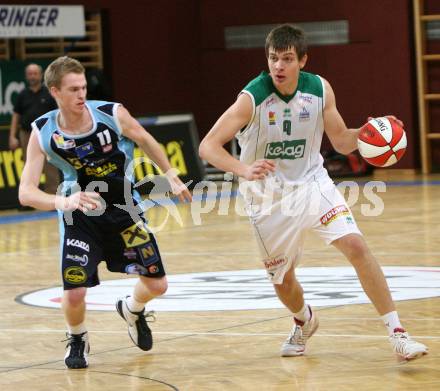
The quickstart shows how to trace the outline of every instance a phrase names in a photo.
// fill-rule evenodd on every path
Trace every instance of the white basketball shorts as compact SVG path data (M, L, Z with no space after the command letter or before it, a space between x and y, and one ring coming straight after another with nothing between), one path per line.
M267 181L264 190L261 186L257 189L252 187L243 195L248 213L259 247L261 256L270 281L275 284L281 284L285 274L293 264L297 264L301 256L305 235L310 230L315 232L328 244L339 238L352 233L362 235L348 206L332 180L328 176L300 186L274 184L274 182Z

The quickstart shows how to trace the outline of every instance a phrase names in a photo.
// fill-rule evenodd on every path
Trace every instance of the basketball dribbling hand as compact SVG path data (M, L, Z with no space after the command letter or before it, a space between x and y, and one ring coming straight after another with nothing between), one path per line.
M246 179L250 181L264 179L270 172L274 172L276 168L276 164L273 160L261 159L257 160L248 166L243 176Z
M385 117L389 119L389 120L393 120L397 122L400 127L404 128L404 123L399 119L393 115L385 115L381 117ZM375 118L373 117L368 117L367 122Z

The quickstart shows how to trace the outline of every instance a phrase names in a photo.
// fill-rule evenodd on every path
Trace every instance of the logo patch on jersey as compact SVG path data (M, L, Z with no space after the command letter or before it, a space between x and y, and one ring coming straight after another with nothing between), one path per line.
M92 142L88 142L84 144L75 148L76 155L81 159L93 153L94 151L93 145Z
M302 107L301 112L299 114L299 121L308 121L310 118L310 114L308 110L304 107Z
M276 101L274 97L271 97L268 101L267 100L265 105L266 107L270 106L276 102L274 101Z
M64 149L69 149L74 148L76 147L76 143L75 140L71 139L67 140L65 140L64 143Z
M90 164L90 167L86 167L85 171L86 175L90 176L101 177L107 176L118 168L117 165L111 162L109 162L100 166L94 167L93 168L93 163Z
M54 140L57 147L60 148L64 149L64 140L63 136L56 133L54 133L52 137L53 137Z
M291 118L292 114L291 116L291 110L290 108L286 108L285 110L284 108L283 114L283 118Z
M144 222L140 221L139 222L129 227L120 233L124 242L126 247L129 248L139 246L146 243L150 241L150 236L148 231Z
M299 140L294 140L268 143L266 146L265 153L264 157L268 159L285 159L292 160L300 158L304 156L306 141L304 138Z
M301 94L299 98L303 101L310 104L312 103L312 99L313 99L312 95L305 95Z
M269 125L275 125L276 123L276 121L275 112L269 111L268 116L269 121Z
M345 205L341 205L332 209L325 214L320 218L321 224L326 226L340 216L350 216L350 212L346 206Z
M75 140L65 140L63 136L59 134L55 133L54 133L52 137L55 142L56 146L61 149L65 150L66 149L74 148L76 144L75 145Z
M85 164L84 164L77 158L70 158L68 157L67 159L72 166L77 170L81 169Z

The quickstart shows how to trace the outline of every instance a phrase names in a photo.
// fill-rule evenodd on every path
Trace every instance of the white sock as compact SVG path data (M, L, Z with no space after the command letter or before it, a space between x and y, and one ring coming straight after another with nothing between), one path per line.
M69 334L74 334L76 335L81 334L87 332L87 330L84 322L74 326L70 325L67 325Z
M381 317L387 329L388 333L390 336L394 333L394 329L398 328L403 329L398 316L397 311L393 311L381 316Z
M301 310L296 313L293 314L295 318L301 321L302 322L306 322L310 320L311 318L311 313L309 307L305 302Z
M135 300L134 297L135 296L129 296L126 301L127 303L128 308L130 312L140 312L144 309L145 305L145 303L141 303Z

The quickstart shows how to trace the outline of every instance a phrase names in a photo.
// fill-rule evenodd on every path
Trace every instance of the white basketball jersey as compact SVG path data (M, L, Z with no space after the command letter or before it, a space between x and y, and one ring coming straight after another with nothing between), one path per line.
M283 182L293 184L298 184L310 181L313 177L316 179L328 173L323 166L323 159L320 153L320 149L324 130L323 119L324 98L325 94L323 80L318 76L310 73L300 72L297 88L293 95L283 96L276 89L268 72L263 72L241 91L251 97L254 108L254 114L249 124L237 136L241 150L240 160L247 164L251 164L257 159L271 159L276 160L277 168L274 175Z

